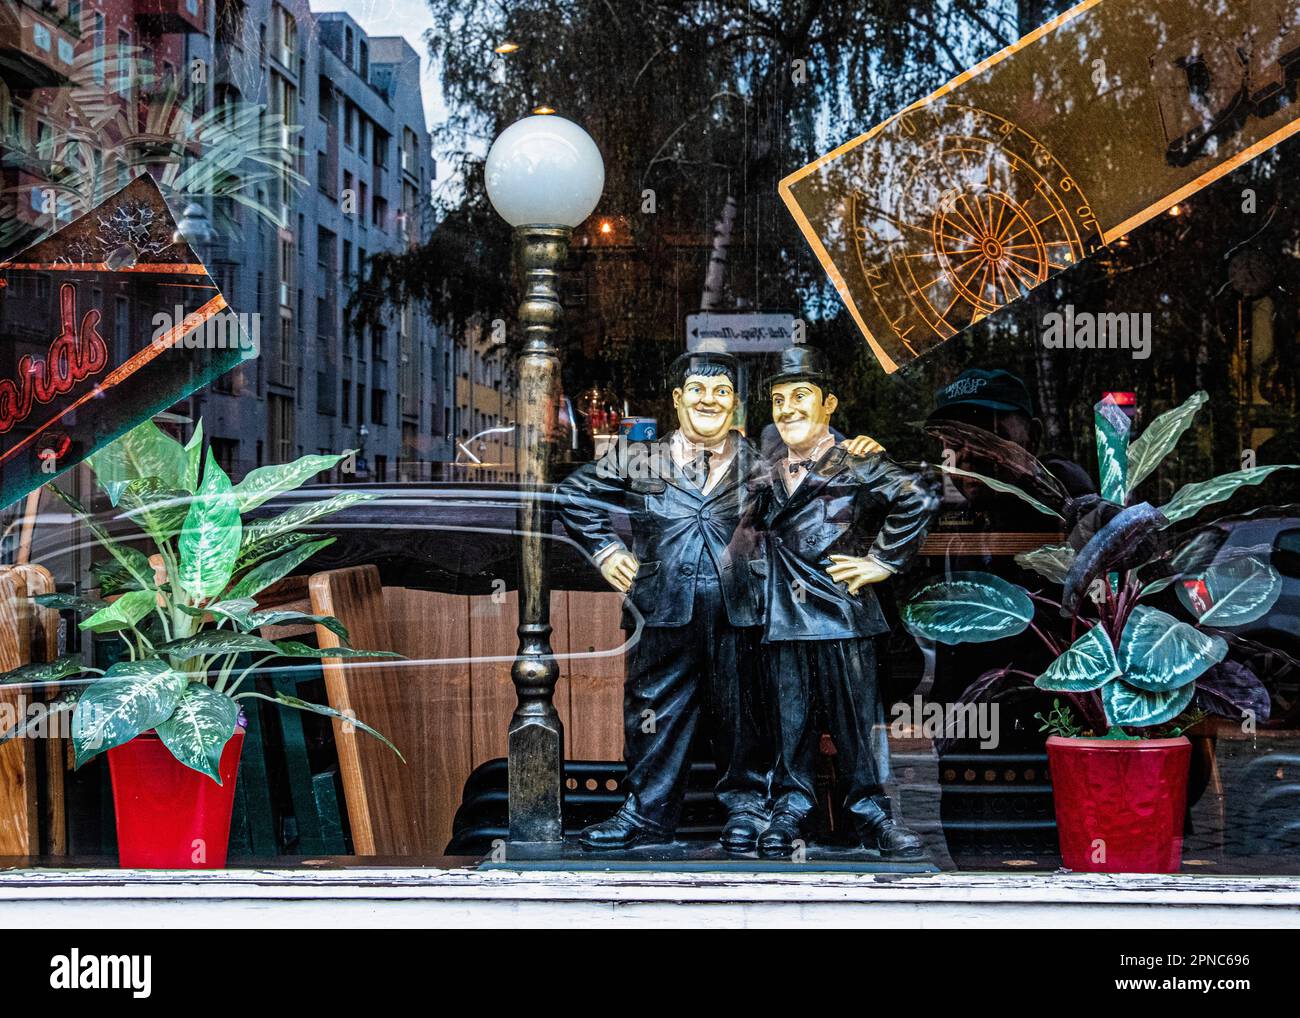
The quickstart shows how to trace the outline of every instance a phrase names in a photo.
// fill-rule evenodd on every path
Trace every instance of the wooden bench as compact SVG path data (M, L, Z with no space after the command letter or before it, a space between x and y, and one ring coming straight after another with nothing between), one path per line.
M325 680L331 707L354 715L385 734L406 757L406 765L376 739L344 721L333 722L354 852L359 855L439 855L445 850L464 783L476 765L507 754L506 731L517 700L509 674L517 646L517 594L466 596L381 586L375 566L360 566L312 575L309 585L313 612L336 616L347 626L353 647L397 650L405 661L323 661ZM552 647L560 658L561 676L554 699L564 726L567 759L616 760L622 757L622 700L625 655L618 651L625 639L619 624L620 594L555 591L551 601ZM317 626L319 646L339 646L335 635Z
M67 854L64 780L67 764L65 739L59 739L53 729L46 729L44 738L17 738L0 746L0 857ZM53 577L42 565L0 566L0 673L37 661L52 661L58 656L58 611L37 606L30 599L36 595L55 592ZM26 710L32 703L47 700L58 691L56 687L31 688L19 686L3 688L0 699L8 715L12 709L15 725L26 719ZM9 729L8 718L0 719L0 734Z

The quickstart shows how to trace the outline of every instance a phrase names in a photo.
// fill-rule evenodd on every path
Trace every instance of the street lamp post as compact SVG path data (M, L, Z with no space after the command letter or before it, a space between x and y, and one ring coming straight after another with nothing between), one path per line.
M522 274L523 296L517 315L525 337L517 363L517 403L519 422L516 456L522 491L518 520L520 539L518 648L511 674L518 700L508 733L509 831L511 843L554 843L562 841L561 788L563 756L563 727L552 700L559 672L550 640L549 587L545 538L549 523L543 500L550 469L561 392L559 359L555 340L563 318L557 283L573 229L592 213L603 189L605 166L596 145L581 127L558 116L534 115L514 123L497 138L488 154L485 170L488 195L495 209L515 230L515 257Z

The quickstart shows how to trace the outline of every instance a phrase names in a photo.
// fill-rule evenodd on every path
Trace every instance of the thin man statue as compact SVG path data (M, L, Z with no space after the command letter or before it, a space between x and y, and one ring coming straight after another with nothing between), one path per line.
M836 749L845 809L863 846L890 858L916 858L924 853L920 837L895 820L882 784L871 731L880 718L875 638L888 628L872 586L895 575L920 548L939 507L939 481L933 469L905 469L878 450L862 457L836 444L829 423L838 401L830 389L830 374L821 351L800 345L783 352L778 371L768 379L773 417L786 449L772 463L767 503L750 505L761 515L767 541L767 607L764 637L776 760L772 783L773 819L759 841L760 855L789 856L805 833L806 820L816 805L815 762L821 731L829 731Z

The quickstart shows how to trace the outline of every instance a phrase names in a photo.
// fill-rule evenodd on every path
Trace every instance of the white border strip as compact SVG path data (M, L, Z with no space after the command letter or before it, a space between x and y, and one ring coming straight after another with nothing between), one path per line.
M1051 874L944 874L908 877L790 869L789 874L505 870L384 868L186 872L27 869L0 872L0 921L12 929L40 927L150 928L307 927L355 928L488 927L719 927L754 926L1006 928L1013 925L1104 928L1121 922L1135 928L1300 926L1300 878Z

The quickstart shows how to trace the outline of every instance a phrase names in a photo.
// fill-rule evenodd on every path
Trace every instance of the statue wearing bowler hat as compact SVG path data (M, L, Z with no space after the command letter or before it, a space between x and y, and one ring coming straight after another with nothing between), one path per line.
M759 842L760 855L789 856L815 804L815 759L823 722L835 742L846 811L862 844L888 858L915 858L922 853L921 839L893 819L879 776L871 738L879 713L874 638L888 629L872 586L896 573L920 547L939 506L939 481L933 469L906 469L878 451L861 457L836 444L828 424L838 402L831 390L831 377L821 351L799 345L783 352L778 370L767 381L773 416L786 450L771 462L766 501L753 503L767 541L766 620L763 640L771 692L769 721L775 732L774 816Z

